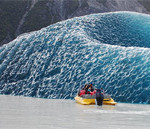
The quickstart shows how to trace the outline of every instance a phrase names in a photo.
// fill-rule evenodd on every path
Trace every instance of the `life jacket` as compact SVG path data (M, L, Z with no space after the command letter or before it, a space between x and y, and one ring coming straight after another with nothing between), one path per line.
M79 94L79 96L81 96L85 94L85 90L81 90Z
M92 91L94 92L90 92L91 95L94 95L96 92L96 90Z

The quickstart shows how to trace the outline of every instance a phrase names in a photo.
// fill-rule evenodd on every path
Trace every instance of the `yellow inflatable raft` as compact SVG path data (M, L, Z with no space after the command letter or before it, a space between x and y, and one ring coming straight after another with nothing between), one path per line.
M82 97L77 95L75 98L76 102L80 104L87 105L95 104L95 96L90 96L92 95L88 94L83 96ZM115 105L118 103L116 102L108 95L104 95L104 97L103 104L106 105Z

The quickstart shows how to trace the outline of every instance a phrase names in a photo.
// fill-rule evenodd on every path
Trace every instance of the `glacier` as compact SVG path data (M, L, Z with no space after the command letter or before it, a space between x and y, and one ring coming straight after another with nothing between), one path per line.
M25 96L34 97L54 99L73 99L78 91L79 87L87 83L93 83L96 88L103 88L105 92L111 95L117 102L138 103L150 104L150 16L145 14L130 12L114 12L112 13L93 14L74 18L51 25L40 30L24 34L7 44L0 47L0 94Z

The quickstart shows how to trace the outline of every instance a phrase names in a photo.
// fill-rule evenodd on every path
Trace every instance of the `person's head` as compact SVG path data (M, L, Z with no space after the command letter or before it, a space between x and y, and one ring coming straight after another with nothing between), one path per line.
M86 84L85 86L87 89L88 85L88 84Z

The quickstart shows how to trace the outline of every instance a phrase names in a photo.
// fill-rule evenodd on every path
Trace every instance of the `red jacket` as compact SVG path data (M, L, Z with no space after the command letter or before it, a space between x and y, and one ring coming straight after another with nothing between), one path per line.
M85 94L85 90L81 90L79 96L81 96Z

